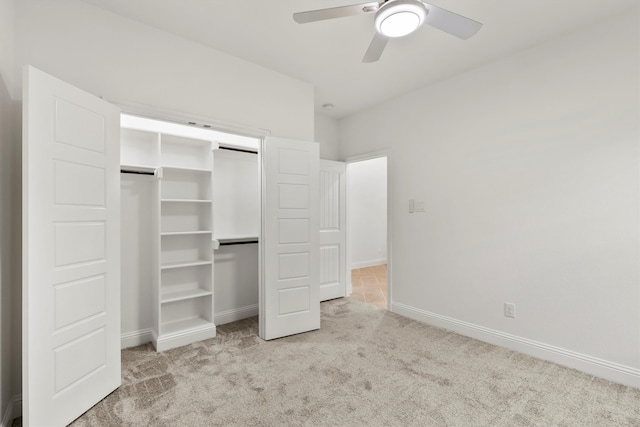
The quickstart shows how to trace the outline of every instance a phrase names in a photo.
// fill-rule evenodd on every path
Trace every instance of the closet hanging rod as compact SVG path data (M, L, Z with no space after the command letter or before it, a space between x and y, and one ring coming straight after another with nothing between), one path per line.
M241 152L253 154L258 154L257 151L252 150L248 149L233 148L231 147L220 146L219 149Z
M152 171L137 171L133 170L121 169L120 172L121 173L131 174L146 175L154 176L156 174Z
M247 241L229 242L221 242L220 245L221 246L237 245L252 244L256 244L260 242L257 240L250 240L252 241Z

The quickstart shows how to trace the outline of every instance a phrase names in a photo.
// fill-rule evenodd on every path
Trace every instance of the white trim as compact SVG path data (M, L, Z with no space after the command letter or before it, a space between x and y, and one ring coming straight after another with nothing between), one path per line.
M14 419L22 416L22 395L17 395L10 399L6 408L3 415L0 425L2 427L11 427L12 423Z
M418 321L447 329L466 336L546 360L596 376L611 381L633 387L640 388L640 369L623 365L540 342L520 337L434 313L433 313L393 301L392 308L393 312Z
M351 156L347 157L345 161L347 163L351 163L368 160L384 157L389 157L391 154L391 148L387 148L372 152Z
M133 331L121 334L121 349L138 346L153 341L153 336L152 331L149 327L148 329Z
M380 265L387 264L387 259L385 258L382 258L378 259L370 260L358 262L352 262L351 265L351 270L356 269L370 267Z
M220 325L251 317L258 315L259 311L259 304L253 304L251 305L242 307L228 310L217 313L216 312L214 317L216 325Z
M190 344L196 342L217 337L216 336L216 326L211 324L205 326L188 330L182 331L172 334L158 336L153 342L157 351L160 352Z
M270 135L271 131L266 129L251 127L240 124L226 122L183 112L131 102L126 100L118 99L104 99L120 108L122 113L135 115L157 120L164 120L181 123L196 122L196 126L202 126L207 125L209 129L245 136L259 138Z

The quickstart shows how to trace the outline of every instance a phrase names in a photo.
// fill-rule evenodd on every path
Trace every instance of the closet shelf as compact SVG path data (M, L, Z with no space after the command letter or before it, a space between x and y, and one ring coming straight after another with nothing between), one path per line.
M208 174L212 173L212 169L200 168L191 167L177 166L162 166L163 171L174 172L180 172L197 173Z
M194 330L201 329L210 328L213 324L213 323L201 317L192 317L168 323L162 323L161 328L161 335L183 334Z
M211 265L213 261L209 260L196 260L192 261L167 263L162 264L161 269L164 270L190 267L204 265Z
M194 230L192 231L181 231L167 232L163 232L162 231L161 236L172 236L191 235L195 235L212 234L212 230Z
M212 200L196 199L161 199L162 204L163 203L212 203Z
M193 299L212 295L212 292L208 290L199 288L197 289L193 289L173 292L169 292L162 295L161 303L168 303L180 301L189 299Z

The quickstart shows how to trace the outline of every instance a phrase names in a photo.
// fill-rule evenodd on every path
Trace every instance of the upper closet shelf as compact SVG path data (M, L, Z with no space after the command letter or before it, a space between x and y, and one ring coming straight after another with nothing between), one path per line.
M252 151L256 151L259 149L260 141L259 137L252 137L239 135L216 130L209 126L204 124L200 127L194 123L184 124L156 120L138 116L134 116L126 114L121 114L121 127L124 128L184 137L212 142L214 144L222 144ZM268 131L259 130L258 134L263 135L268 135Z
M177 199L174 198L170 199L161 199L161 202L166 203L212 203L212 200L200 199Z
M178 166L162 166L160 169L160 176L164 171L171 172L181 172L198 173L209 174L213 171L209 168L188 167Z

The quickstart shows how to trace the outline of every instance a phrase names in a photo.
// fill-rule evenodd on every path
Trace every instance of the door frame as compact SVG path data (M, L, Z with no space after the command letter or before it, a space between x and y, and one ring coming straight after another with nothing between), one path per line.
M351 295L353 291L351 278L350 215L350 207L351 199L349 196L349 165L354 163L381 158L387 158L387 208L387 273L387 288L388 292L387 303L387 307L389 311L393 311L393 271L392 240L392 223L393 215L391 207L393 198L392 195L392 173L393 168L392 155L392 150L389 148L378 150L351 156L349 156L345 159L346 166L346 221L347 225L346 232L346 261L348 274L347 275L347 295Z

